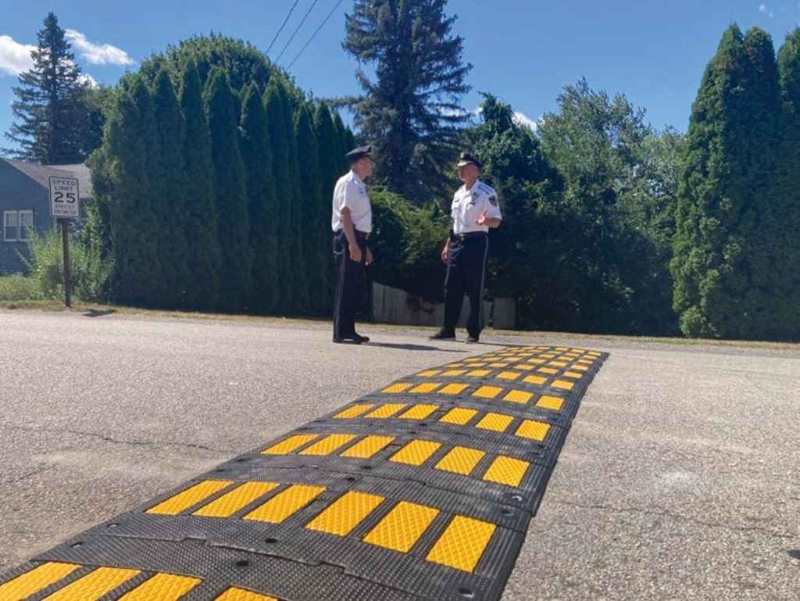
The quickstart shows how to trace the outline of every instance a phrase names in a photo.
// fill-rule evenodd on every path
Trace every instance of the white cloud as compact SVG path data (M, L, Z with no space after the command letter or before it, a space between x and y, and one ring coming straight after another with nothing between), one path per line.
M124 66L134 64L133 59L124 50L109 44L96 44L88 40L84 34L76 30L70 29L66 29L66 36L72 45L79 53L82 58L92 64L107 65L107 64Z
M79 83L86 85L92 88L98 88L99 84L92 76L86 73L81 73L78 79Z
M770 10L768 6L763 3L759 5L759 9L758 9L760 13L765 14L770 18L774 18L775 15L774 11Z
M0 75L6 74L17 75L29 69L34 64L30 54L36 47L17 42L8 35L0 35Z
M514 121L517 125L524 126L529 128L535 132L538 128L538 122L521 112L518 111L514 113Z

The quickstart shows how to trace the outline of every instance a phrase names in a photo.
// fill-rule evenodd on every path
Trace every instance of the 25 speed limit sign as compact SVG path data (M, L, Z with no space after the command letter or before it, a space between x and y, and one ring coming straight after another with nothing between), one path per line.
M51 176L49 179L51 213L54 218L69 219L75 219L80 217L78 178L73 178L57 177Z

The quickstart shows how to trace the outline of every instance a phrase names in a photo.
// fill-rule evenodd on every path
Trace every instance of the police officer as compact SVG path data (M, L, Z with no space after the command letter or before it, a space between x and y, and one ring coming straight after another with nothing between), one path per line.
M443 328L430 339L437 340L455 339L455 330L460 314L465 292L470 300L470 313L467 325L468 335L467 342L478 343L482 327L481 320L481 304L489 242L488 231L501 225L502 217L495 189L479 181L481 162L471 154L463 152L457 165L459 179L465 184L455 193L451 209L452 229L441 253L441 258L448 265L445 283L445 315Z
M334 234L333 249L337 273L337 280L333 322L333 343L369 343L369 337L359 335L355 329L355 315L365 293L366 279L366 267L373 262L373 255L366 242L372 229L372 211L365 180L372 175L374 164L371 157L371 146L362 146L346 154L352 169L338 180L333 194L332 227Z

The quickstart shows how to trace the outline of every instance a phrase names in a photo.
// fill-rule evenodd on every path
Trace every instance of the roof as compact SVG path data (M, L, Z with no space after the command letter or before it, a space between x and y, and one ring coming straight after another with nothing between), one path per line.
M80 197L84 199L88 199L93 197L93 192L90 169L84 164L60 165L43 165L36 163L17 160L3 159L14 168L27 176L43 187L49 190L49 177L53 176L58 177L73 177L79 179L79 187Z

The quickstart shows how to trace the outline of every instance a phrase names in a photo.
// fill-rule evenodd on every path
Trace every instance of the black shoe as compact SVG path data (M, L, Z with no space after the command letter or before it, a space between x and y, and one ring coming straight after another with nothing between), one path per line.
M332 342L339 344L355 344L359 345L362 344L367 343L371 340L368 337L359 335L354 333L354 334L346 336L340 337L334 337Z
M471 335L467 338L466 343L471 344L475 344L479 343L479 336L475 336Z
M449 332L443 329L437 333L429 337L430 340L455 340L456 336L455 337L455 332Z

